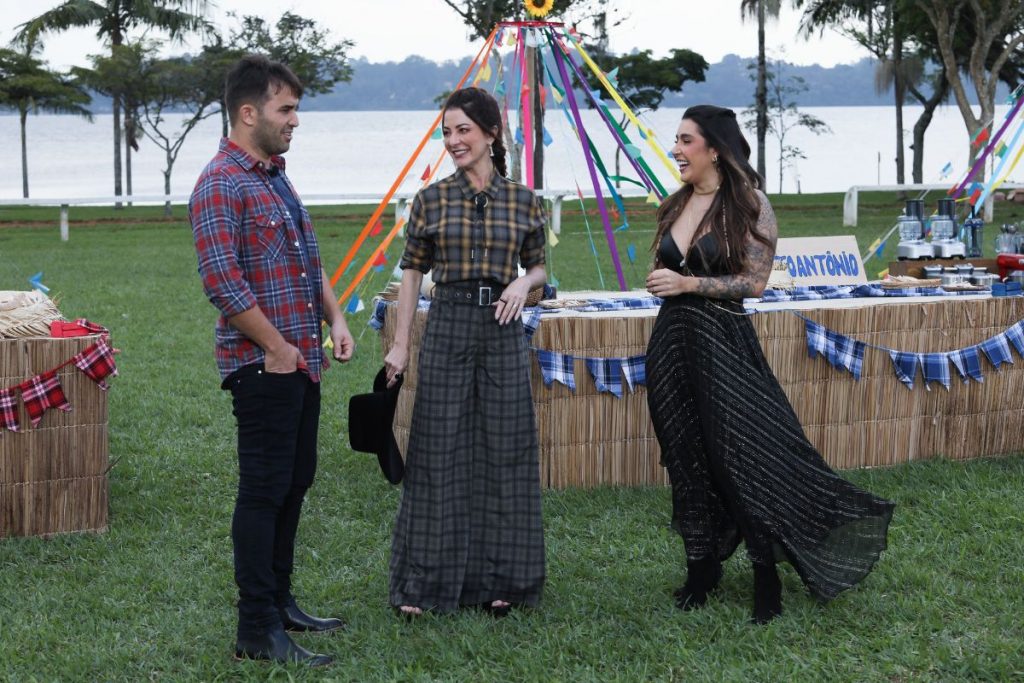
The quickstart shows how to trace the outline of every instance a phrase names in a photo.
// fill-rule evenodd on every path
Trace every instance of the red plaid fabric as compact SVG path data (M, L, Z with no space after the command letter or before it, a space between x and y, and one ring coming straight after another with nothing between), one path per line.
M50 328L51 337L60 338L83 336L94 334L108 335L109 331L105 327L82 318L73 322L61 321L51 321Z
M19 431L16 404L15 390L12 388L0 389L0 429L5 428L11 431Z
M218 153L200 175L189 203L189 212L198 260L198 268L206 295L220 313L215 332L217 364L222 378L243 366L264 361L264 350L228 323L228 319L257 305L286 341L298 348L307 362L310 379L319 381L324 354L321 344L322 298L321 261L311 219L306 209L301 209L302 224L296 224L286 202L273 190L268 167L226 138L221 141ZM280 175L284 173L284 158L271 157L271 164ZM292 194L298 201L298 195L288 183Z
M55 369L29 379L19 385L23 402L29 415L32 425L36 426L47 409L54 408L67 412L71 410L71 406L67 400Z
M74 365L90 378L98 384L100 389L107 390L109 385L103 380L109 376L117 376L118 373L112 350L105 338L101 339L78 354L72 360Z

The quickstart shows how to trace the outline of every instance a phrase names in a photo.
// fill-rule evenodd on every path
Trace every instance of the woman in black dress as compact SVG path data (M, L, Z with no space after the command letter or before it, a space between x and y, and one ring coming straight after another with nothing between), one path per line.
M686 583L675 592L677 606L685 610L702 607L722 576L722 563L743 540L754 568L754 622L765 623L781 614L781 586L774 563L788 560L813 595L825 602L865 578L883 551L894 504L857 488L836 475L807 440L798 419L766 361L740 300L762 295L772 266L778 232L773 210L761 189L764 181L748 163L750 149L731 110L704 104L686 109L672 150L685 184L659 207L654 269L647 278L647 291L664 299L647 350L647 385L649 409L672 486L672 527L683 537L687 561Z
M435 287L418 359L417 386L407 449L403 492L392 540L390 603L410 618L427 610L450 612L464 605L476 605L502 616L514 605L537 606L545 579L545 554L541 510L539 448L529 375L529 353L520 318L528 293L545 283L544 231L546 218L542 202L530 189L507 179L500 110L494 97L477 87L453 92L444 105L442 127L445 146L456 167L455 173L420 191L413 202L407 231L395 339L384 361L389 382L408 367L411 328L424 272L431 270Z

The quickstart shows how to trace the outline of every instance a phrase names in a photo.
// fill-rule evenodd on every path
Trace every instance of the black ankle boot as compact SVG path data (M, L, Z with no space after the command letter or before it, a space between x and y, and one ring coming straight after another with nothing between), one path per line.
M781 583L774 564L768 564L754 563L754 607L752 621L757 624L766 624L782 614L781 597Z
M237 639L235 651L235 658L240 660L245 659L266 660L276 663L302 663L311 667L323 667L332 663L333 658L327 655L317 654L309 651L294 643L282 627L278 626L259 636Z
M677 607L685 611L696 609L703 607L707 601L709 593L716 588L723 574L721 562L716 557L708 557L697 560L687 560L687 576L685 584L674 592Z
M293 597L284 606L279 608L279 613L284 629L290 632L309 632L322 633L340 630L345 628L345 624L341 619L336 617L322 618L308 615L299 607Z

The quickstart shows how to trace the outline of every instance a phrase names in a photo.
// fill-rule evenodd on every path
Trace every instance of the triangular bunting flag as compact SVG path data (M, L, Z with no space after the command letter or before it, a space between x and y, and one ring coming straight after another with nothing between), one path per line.
M112 350L104 337L94 344L86 348L72 359L75 366L91 379L96 382L101 390L107 390L108 386L104 379L109 376L117 376L118 373Z
M593 378L598 391L611 393L618 398L622 398L621 360L617 358L584 358L585 363Z
M67 400L55 369L36 376L18 385L24 403L32 425L37 425L47 410L53 408L66 412L71 411L71 406Z
M380 233L383 228L383 224L379 217L371 230L370 236L376 236Z
M546 127L542 128L543 136L542 140L544 145L547 146L552 145L553 139Z
M346 313L353 314L362 311L365 307L361 299L357 296L353 296L346 307Z
M489 61L486 61L480 71L478 78L485 82L489 81L492 75L492 70Z
M428 181L431 175L431 171L429 163L428 163L422 175L421 174L421 181Z
M0 430L5 429L17 432L19 428L16 404L15 390L13 387L0 390Z
M1006 337L1016 350L1019 355L1024 359L1024 320L1023 320L1016 323L1005 331Z
M660 201L658 197L654 191L652 191L647 195L646 203L651 204L660 205Z
M932 382L939 382L948 390L950 386L951 378L949 366L949 356L945 353L923 353L920 358L926 389L930 389L929 384Z
M1014 364L1010 353L1008 341L1004 333L1000 333L984 341L978 345L995 368L998 370L1002 364Z
M897 376L908 388L913 389L919 360L918 353L902 352L894 350L888 350L893 363L895 372Z
M537 358L541 368L542 376L545 386L550 386L555 381L560 382L575 393L574 366L574 356L546 350L537 349Z
M627 248L627 255L631 263L635 263L636 257L636 249L635 245L631 243Z
M443 133L441 128L436 128L431 135L431 139L435 140L439 140L443 138Z
M559 244L559 239L552 229L549 227L548 229L547 240L551 247L555 247Z
M958 374L965 384L969 378L979 382L984 382L982 374L981 367L980 351L978 346L972 346L970 347L950 352L947 354L957 370Z
M645 359L644 354L623 359L622 370L631 392L635 392L637 386L642 386L646 384Z
M387 258L385 253L383 251L379 252L374 260L372 265L376 267L385 265L387 262Z

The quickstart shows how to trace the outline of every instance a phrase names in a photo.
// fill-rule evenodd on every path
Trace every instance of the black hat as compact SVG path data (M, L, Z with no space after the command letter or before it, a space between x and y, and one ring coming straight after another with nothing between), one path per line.
M386 369L382 368L374 378L373 393L355 395L350 398L349 407L349 436L351 448L357 451L376 454L383 474L391 484L397 484L402 480L404 473L404 465L401 454L393 433L393 421L400 389L403 381L399 374L393 387L387 387Z

